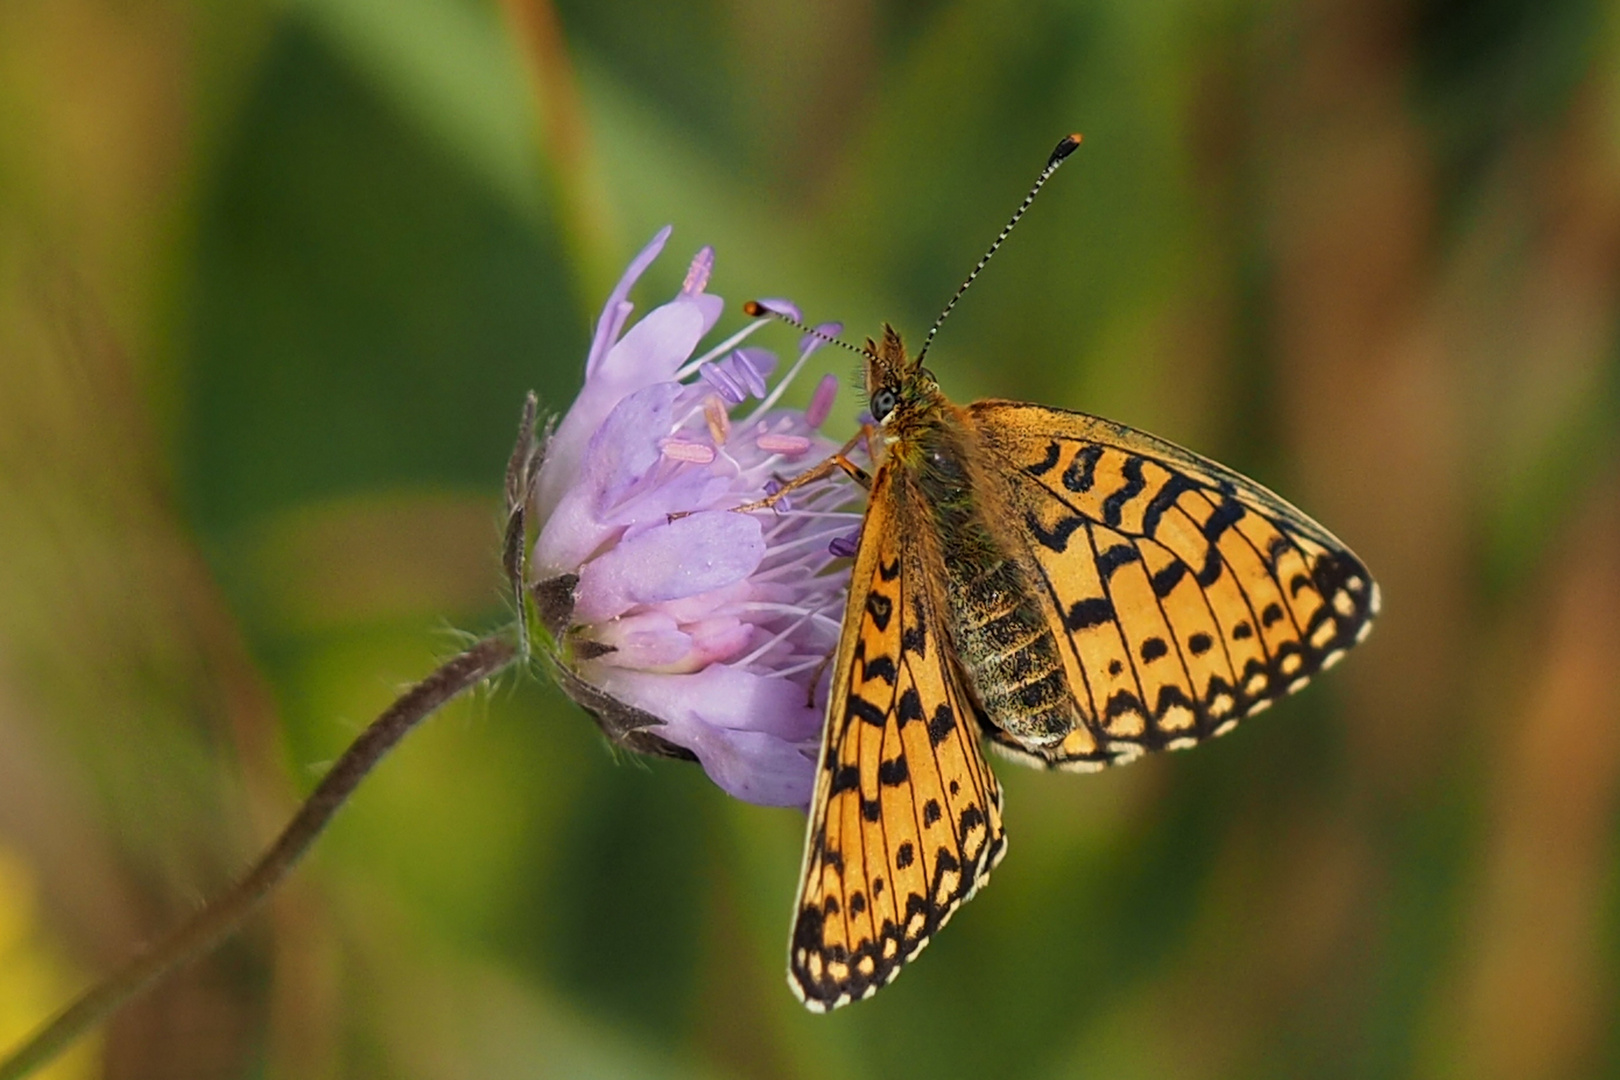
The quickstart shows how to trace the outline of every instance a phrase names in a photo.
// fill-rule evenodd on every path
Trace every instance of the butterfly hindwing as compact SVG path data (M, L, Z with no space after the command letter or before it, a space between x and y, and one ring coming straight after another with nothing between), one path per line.
M1004 850L1000 789L982 756L973 711L948 648L938 589L942 576L927 537L905 524L925 519L904 474L886 467L874 478L831 685L789 956L789 983L806 1004L819 1012L869 995L890 981L984 880Z
M1094 769L1153 749L1186 747L1225 730L1303 685L1364 637L1378 608L1377 586L1356 556L1321 526L1261 485L1206 459L1148 435L1089 415L1012 402L984 401L966 410L1001 488L997 493L1038 580L1032 582L1060 644L1084 724L1059 745L1031 750L992 728L989 735L1015 756L1061 767Z

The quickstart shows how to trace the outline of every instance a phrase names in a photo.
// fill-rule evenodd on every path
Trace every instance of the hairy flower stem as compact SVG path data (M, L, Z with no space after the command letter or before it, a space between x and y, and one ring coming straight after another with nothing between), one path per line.
M483 639L440 667L394 702L344 752L270 848L235 886L204 907L174 933L87 991L0 1062L0 1080L19 1080L47 1063L134 996L172 970L211 949L246 920L290 872L366 775L406 734L443 705L504 669L518 656L517 647L502 634Z

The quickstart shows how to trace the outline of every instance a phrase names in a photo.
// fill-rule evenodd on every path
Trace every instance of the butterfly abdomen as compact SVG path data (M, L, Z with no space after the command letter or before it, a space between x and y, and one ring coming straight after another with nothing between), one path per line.
M1058 647L1045 618L1033 596L1025 567L1011 557L985 516L987 505L982 491L976 491L961 434L946 422L920 440L920 452L912 457L912 472L930 509L948 584L948 628L956 656L986 721L1031 749L1056 744L1081 723Z
M971 568L960 564L951 572L951 630L957 654L987 721L1031 748L1059 743L1078 722L1067 678L1054 640L1040 612L1028 599L1022 572L1016 563L1003 561L973 579Z

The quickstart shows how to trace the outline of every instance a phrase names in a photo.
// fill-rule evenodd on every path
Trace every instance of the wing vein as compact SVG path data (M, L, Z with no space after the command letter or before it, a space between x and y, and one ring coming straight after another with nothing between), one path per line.
M1168 635L1175 646L1177 659L1186 678L1186 683L1195 701L1199 696L1196 679L1186 659L1180 635L1164 605L1163 600L1150 585L1149 591L1164 623ZM1145 568L1147 564L1138 540L1131 539L1132 546L1137 550L1139 563ZM1157 706L1144 701L1144 709L1157 720ZM1143 537L1142 539L1152 542L1151 538Z
M1305 639L1305 628L1300 626L1294 611L1292 599L1286 587L1277 574L1272 562L1242 529L1235 527L1229 531L1237 533L1259 560L1268 577L1277 588L1279 595L1285 602L1281 605L1294 628L1296 637L1303 643ZM1261 517L1277 530L1296 551L1300 550L1285 526L1262 512ZM1306 566L1310 566L1308 560L1304 560ZM1304 554L1301 550L1300 555L1304 559ZM1237 573L1234 566L1233 573Z
M1143 714L1144 724L1149 717L1146 691L1126 629L1119 616L1119 609L1114 603L1112 587L1108 579L1099 573L1099 579L1105 596L1114 612L1114 622L1119 632L1124 653L1138 691L1137 695ZM1087 515L1082 515L1086 521L1086 532L1094 563L1100 559L1093 528L1094 521ZM1098 713L1098 726L1108 738L1112 739L1112 734L1107 731L1108 726L1106 714Z
M1101 727L1103 714L1097 703L1091 684L1091 676L1087 668L1078 643L1070 633L1056 635L1070 652L1081 674L1081 680L1090 708L1089 717L1083 717L1083 722L1089 719L1093 726L1093 734L1097 737L1099 749L1103 749ZM1056 611L1062 612L1062 600L1050 575L1040 560L1030 555L1027 562L1036 569Z
M918 777L913 773L910 781L913 786L910 802L913 822L916 830L917 846L916 858L921 861L922 866L927 867L925 850L924 831L916 786ZM908 589L908 560L902 559L899 578L901 602L897 614L900 637L903 644L906 630L905 615L907 606L905 599L909 594ZM902 925L905 917L903 912L896 882L891 881L891 889L894 890L892 903L895 911L897 926ZM902 643L899 655L912 685L916 687L916 673ZM918 592L915 601L918 607L917 618L926 626L929 615L927 606L928 600ZM937 759L937 754L931 747L936 777L943 777L943 772ZM903 752L905 752L905 741L902 735L899 741ZM925 631L925 641L936 632ZM937 637L935 647L939 648Z
M1226 633L1222 627L1221 620L1209 592L1194 580L1193 585L1216 631L1214 638L1219 642L1233 694L1239 692L1240 678ZM1161 544L1162 548L1191 574L1195 570L1165 545Z

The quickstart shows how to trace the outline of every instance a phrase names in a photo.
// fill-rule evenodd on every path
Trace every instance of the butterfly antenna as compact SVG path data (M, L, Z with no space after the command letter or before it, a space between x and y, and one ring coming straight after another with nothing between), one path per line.
M803 332L811 335L825 342L848 350L866 359L873 359L867 350L859 348L814 327L810 327L786 313L767 306L755 299L744 302L743 312L751 318L773 317Z
M1028 193L1009 221L947 304L930 329L917 356L915 363L920 365L941 325L1029 208L1045 183L1071 153L1082 143L1081 134L1071 134L1061 141L1054 150Z

